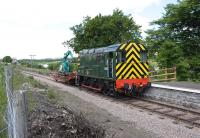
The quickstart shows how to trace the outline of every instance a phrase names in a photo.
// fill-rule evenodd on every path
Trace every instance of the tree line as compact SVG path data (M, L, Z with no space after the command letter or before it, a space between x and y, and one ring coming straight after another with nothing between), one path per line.
M113 44L126 42L131 41L144 44L148 49L149 53L149 57L155 60L158 64L160 68L177 66L177 75L179 80L200 80L200 17L200 4L199 0L180 0L175 4L168 4L165 8L165 12L161 18L157 20L151 22L151 25L156 27L146 32L147 36L146 38L141 38L141 26L136 23L131 15L125 15L122 10L116 9L113 11L112 15L103 15L99 14L93 18L87 16L81 23L70 28L74 35L74 37L69 40L67 40L67 44L77 52L83 49L102 47Z

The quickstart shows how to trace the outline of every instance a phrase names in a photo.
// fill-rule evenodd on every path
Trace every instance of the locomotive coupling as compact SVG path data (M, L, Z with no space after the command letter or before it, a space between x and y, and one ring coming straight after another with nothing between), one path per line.
M124 83L124 90L128 91L129 89L129 84L128 83Z
M130 85L127 83L125 83L124 86L124 90L129 92L134 93L136 90L136 86L134 84Z

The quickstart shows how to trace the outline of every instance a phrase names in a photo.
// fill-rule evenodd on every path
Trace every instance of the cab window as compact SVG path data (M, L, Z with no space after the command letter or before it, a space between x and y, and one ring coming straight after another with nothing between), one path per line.
M117 54L117 63L124 62L126 61L126 52L124 51L118 51Z
M113 52L109 52L109 58L112 59L113 57Z
M140 57L141 55L140 60L142 62L147 62L147 52L146 51L142 51L141 53L140 51Z

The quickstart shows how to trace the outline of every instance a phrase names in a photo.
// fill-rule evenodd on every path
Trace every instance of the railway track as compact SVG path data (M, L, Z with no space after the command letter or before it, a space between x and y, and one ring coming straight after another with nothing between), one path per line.
M193 128L193 126L200 128L200 112L190 109L179 106L166 103L164 103L147 99L146 99L139 97L126 97L122 96L118 97L111 97L103 95L99 93L95 93L90 91L86 91L91 94L100 96L105 99L110 100L113 102L117 103L121 103L126 105L130 107L136 107L140 109L149 111L152 112L148 114L152 115L153 112L162 116L161 119L165 119L163 118L166 117L174 119L175 120L174 124L175 123L183 122L188 124L191 125L186 127L191 128Z
M141 108L142 109L150 111L153 113L156 113L164 116L167 117L175 119L177 122L177 124L180 120L180 122L184 122L189 124L193 126L199 127L200 129L200 112L176 106L158 102L145 99L139 98L137 98L137 100L130 101L126 102L127 104L128 105Z
M118 97L110 96L106 96L102 94L83 88L80 88L86 90L86 92L91 94L94 95L99 96L104 99L112 101L112 102L124 104L130 107L136 107L140 109L149 111L150 113L148 114L152 115L154 113L158 114L162 116L161 119L163 119L166 117L174 119L175 120L174 124L175 123L183 122L189 125L188 128L193 128L194 126L200 128L200 111L197 111L193 109L190 109L179 106L161 102L151 100L139 97L132 97L122 96ZM50 80L54 81L53 80L51 77L49 77L42 75L25 71L22 72L25 74L32 75L38 77L44 78Z

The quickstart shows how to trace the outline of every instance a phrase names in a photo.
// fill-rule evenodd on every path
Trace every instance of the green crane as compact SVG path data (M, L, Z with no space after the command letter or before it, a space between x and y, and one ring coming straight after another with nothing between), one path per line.
M67 73L66 74L70 72L69 61L69 55L72 59L73 57L73 55L71 51L69 49L65 54L64 52L64 57L63 57L61 66L60 67L59 71L63 73Z

